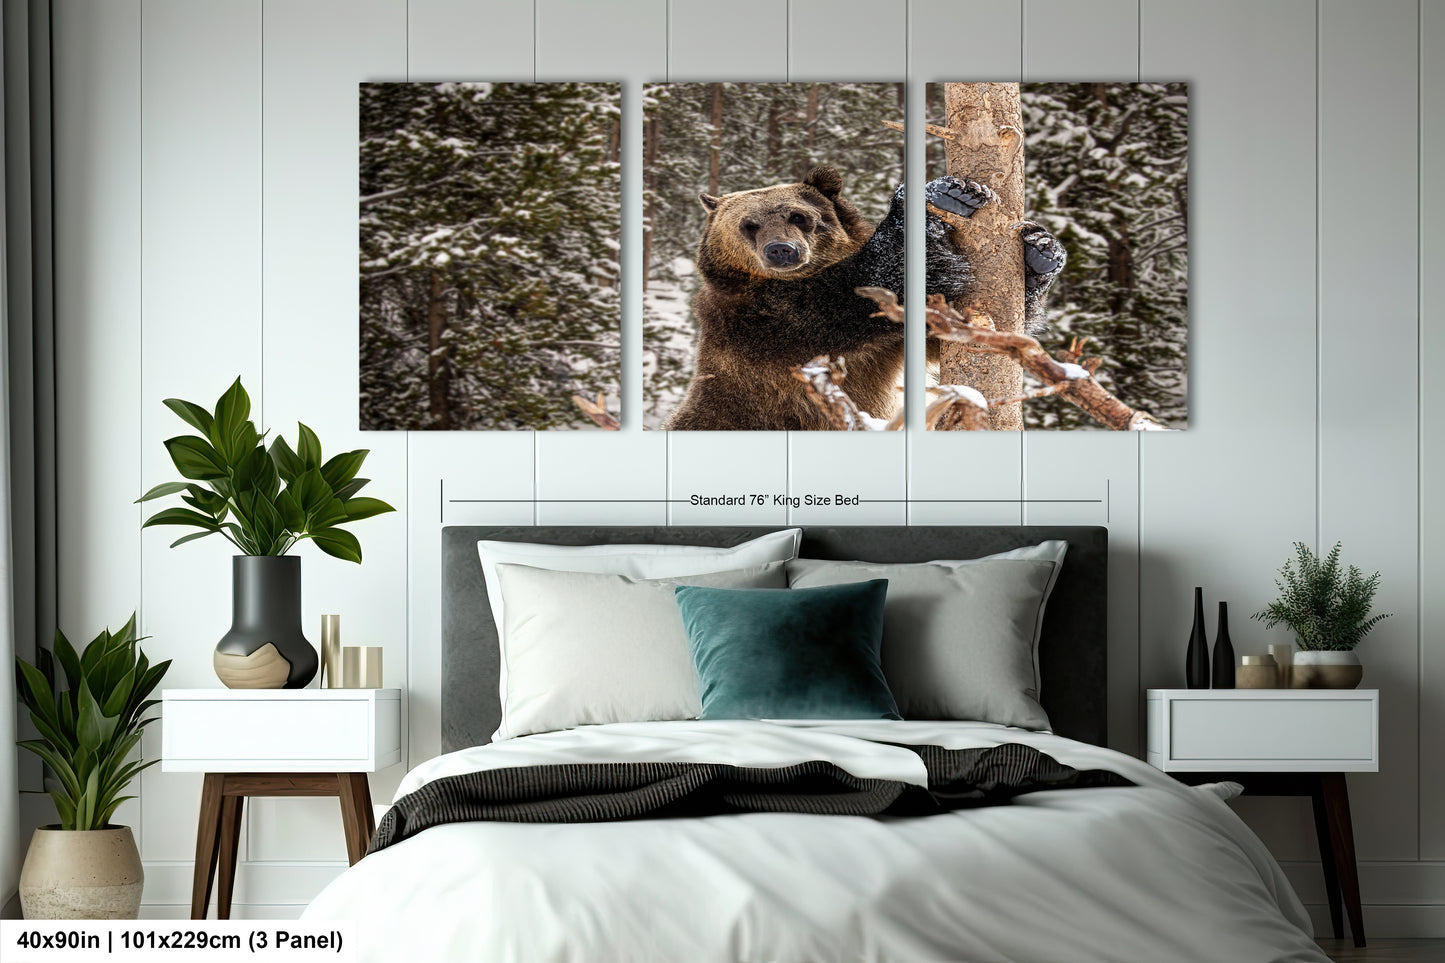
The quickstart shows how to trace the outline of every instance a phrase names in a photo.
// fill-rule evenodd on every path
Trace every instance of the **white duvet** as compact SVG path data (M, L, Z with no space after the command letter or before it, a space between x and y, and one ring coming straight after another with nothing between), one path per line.
M378 963L476 961L810 961L856 960L1081 961L1326 961L1308 934L1308 917L1275 861L1214 790L1187 788L1135 758L1059 737L990 725L917 722L770 723L689 721L615 724L536 735L441 756L416 768L402 781L398 797L440 777L472 770L566 762L689 761L772 767L821 758L861 777L927 783L919 757L890 743L970 747L1025 742L1073 767L1113 769L1139 786L1046 791L1023 796L1013 804L918 818L864 818L791 814L754 814L587 824L532 825L482 822L439 826L364 859L326 887L303 918L356 920L359 960Z

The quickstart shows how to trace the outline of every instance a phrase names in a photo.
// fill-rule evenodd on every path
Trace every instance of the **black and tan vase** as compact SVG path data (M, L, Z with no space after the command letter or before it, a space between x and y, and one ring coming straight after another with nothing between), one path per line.
M303 688L314 678L318 667L318 654L301 630L301 569L299 556L233 556L233 624L216 646L213 662L216 674L227 688Z

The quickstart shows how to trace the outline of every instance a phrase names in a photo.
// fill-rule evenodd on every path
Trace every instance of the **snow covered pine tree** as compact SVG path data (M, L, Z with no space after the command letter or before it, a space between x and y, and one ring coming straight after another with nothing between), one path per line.
M592 83L365 83L360 85L360 408L362 429L529 429L592 427L592 421L570 401L572 393L618 395L620 355L619 243L620 227L620 84Z

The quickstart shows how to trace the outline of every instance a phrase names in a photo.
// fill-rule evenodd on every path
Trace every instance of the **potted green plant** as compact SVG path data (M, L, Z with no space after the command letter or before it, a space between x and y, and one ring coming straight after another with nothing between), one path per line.
M134 614L117 633L104 630L78 654L62 632L56 634L53 650L40 649L36 666L17 658L17 693L41 738L19 741L17 745L38 755L48 767L47 780L61 822L34 831L21 872L19 894L25 919L134 919L138 915L145 876L130 827L109 824L119 804L132 796L121 795L132 780L155 761L127 760L153 717L144 714L158 702L147 698L164 676L170 661L151 666L138 644ZM65 688L57 687L56 662L64 676Z
M1295 542L1295 558L1281 567L1276 583L1281 592L1277 599L1251 617L1272 628L1283 623L1294 631L1298 647L1291 672L1292 688L1356 688L1363 677L1363 668L1354 649L1379 622L1389 617L1388 613L1371 615L1371 608L1381 577L1379 571L1366 578L1357 566L1342 567L1340 558L1343 544L1339 543L1321 560L1302 542Z
M233 558L233 624L217 645L213 661L219 679L230 688L304 688L317 673L318 655L301 630L300 558L287 554L301 540L310 540L328 555L360 564L363 556L359 540L342 526L395 509L382 500L357 495L369 480L358 476L369 450L352 450L324 460L319 439L305 424L299 424L295 449L278 435L267 449L250 416L250 400L238 377L210 411L190 401L166 398L165 405L199 433L170 438L164 443L183 481L163 483L146 492L137 502L178 495L185 506L166 507L145 521L143 527L173 525L198 529L172 542L172 547L217 533L229 540L243 553Z

